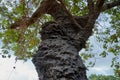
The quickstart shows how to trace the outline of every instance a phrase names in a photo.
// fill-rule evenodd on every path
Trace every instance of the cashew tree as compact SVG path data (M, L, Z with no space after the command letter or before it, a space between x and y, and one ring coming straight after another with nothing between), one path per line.
M1 47L3 52L2 57L5 58L7 54L9 58L10 56L8 49L14 51L14 55L16 56L16 59L24 60L31 59L32 57L32 61L35 66L36 70L38 74L39 80L88 80L86 74L87 67L85 66L81 57L93 57L95 56L91 54L87 55L83 54L80 57L79 52L80 50L84 48L90 48L86 46L86 42L87 42L89 38L93 33L97 35L96 37L99 41L103 43L103 48L104 48L103 52L98 55L104 57L105 57L109 54L107 53L111 53L115 56L112 59L112 66L115 66L117 70L119 70L120 62L119 64L120 48L120 26L119 28L120 20L120 0L14 0L8 1L0 0L0 25L1 23L0 30L0 35L2 43L3 43ZM111 25L111 27L104 27L103 25L104 32L99 31L99 30L98 26L94 26L99 23L98 17L102 15L99 14L105 14L109 19L109 21ZM113 33L110 32L113 31ZM102 37L100 36L103 35Z

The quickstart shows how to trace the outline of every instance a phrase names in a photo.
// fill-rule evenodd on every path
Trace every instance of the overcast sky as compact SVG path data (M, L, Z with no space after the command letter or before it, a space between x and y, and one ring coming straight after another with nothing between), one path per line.
M31 61L32 60L30 60L26 62L25 62L18 60L16 64L15 61L15 56L13 56L10 58L2 58L0 54L0 80L38 80L38 77L34 66ZM111 55L110 55L105 58L97 59L96 64L94 67L88 69L87 71L87 75L94 74L100 74L107 75L111 75L113 74L113 70L114 69L110 68L111 60ZM94 50L96 50L96 52L99 52L101 49L100 45L101 46L98 42L95 41L97 40L93 37L95 36L91 37L91 42L96 42L95 44L98 44L94 47L98 48ZM0 41L0 46L2 46L2 44ZM16 68L14 69L13 67L15 66ZM93 44L95 43L91 43ZM0 52L1 54L1 50Z
M20 60L15 63L15 57L13 56L10 58L5 58L5 59L0 56L0 80L38 80L37 74L34 66L30 60L26 62L20 61ZM108 75L112 75L113 73L113 71L110 67L110 62L111 60L109 55L106 59L98 59L95 66L91 68L88 69L87 74L87 75L94 74L99 74ZM14 69L13 67L15 66L16 68Z
M4 59L0 57L0 80L39 80L37 78L37 74L35 70L35 68L31 62L32 61L25 62L21 61L17 61L16 65L15 62L15 57L7 58ZM15 69L13 68L15 65L16 68Z
M3 59L0 55L0 80L38 80L38 77L34 66L30 60L26 62L21 61L17 61L16 65L15 62L15 58L13 55L11 58L7 58ZM112 68L110 67L111 61L111 55L110 55L105 58L97 59L96 64L94 67L88 69L87 74L87 75L94 74L99 74L108 75L112 75L114 73ZM96 45L94 49L94 53L95 52L99 53L101 50L102 49L100 43L96 41L95 37L93 36L92 35L91 40L92 44L94 45L94 44ZM13 69L14 65L15 67L17 68ZM0 46L2 45L0 41Z
M35 68L31 61L25 62L25 63L22 61L17 61L16 65L15 63L15 59L14 59L15 57L10 58L10 59L8 58L4 59L0 57L0 80L38 80L37 74L35 70ZM109 75L113 74L113 72L111 68L109 67L110 65L108 63L109 58L107 59L99 60L96 65L95 67L89 69L87 73L88 75L93 74L98 74ZM15 67L17 68L13 69L14 65ZM104 62L102 61L106 61ZM107 64L106 62L107 61Z
M15 61L15 56L13 56L10 58L2 58L0 55L0 80L38 80L38 77L34 66L31 61L32 60L30 60L26 62L25 62L18 60L16 64ZM100 74L107 75L111 75L113 74L113 70L114 69L110 68L111 60L111 55L110 55L105 58L103 58L97 59L96 64L94 67L88 69L87 71L87 75L94 74ZM98 52L98 54L101 49L101 47L99 46L101 46L96 40L94 37L95 36L91 37L91 42L95 42L96 46L94 47L98 48L94 50L97 50L93 52ZM2 45L1 41L0 43L0 47ZM16 68L14 69L13 67L15 66ZM93 44L95 44L93 43L91 43Z
M7 58L3 59L0 55L0 80L38 80L38 77L34 66L30 60L26 62L21 61L17 61L17 63L15 63L15 58L13 55L11 58ZM109 75L113 74L113 71L111 67L110 69L111 59L110 60L111 56L110 54L109 56L103 59L99 59L96 61L96 65L93 67L88 69L87 74L87 75L94 74L98 74ZM100 51L99 47L100 48L99 42L97 46L94 46L98 49L94 49ZM94 38L95 37L92 37L92 41L90 42L96 42ZM15 66L16 68L14 69L13 67ZM101 29L103 30L103 26ZM0 42L0 46L2 45ZM109 25L107 24L109 26L111 25ZM106 24L105 22L104 23Z

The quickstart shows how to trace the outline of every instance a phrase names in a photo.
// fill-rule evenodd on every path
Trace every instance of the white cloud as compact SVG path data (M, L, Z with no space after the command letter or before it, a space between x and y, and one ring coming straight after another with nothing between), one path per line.
M38 77L34 66L31 61L25 62L21 61L17 61L16 65L15 62L15 58L13 55L11 58L7 58L3 59L4 58L0 57L0 80L38 80ZM108 63L111 63L107 61L111 61L109 59L105 60L99 59L101 60L97 60L95 67L91 68L89 68L89 70L87 72L88 76L91 74L98 74L109 75L113 74L113 70L110 68ZM17 68L13 69L14 65L15 67Z
M31 61L25 62L23 64L23 61L17 61L16 65L15 62L15 58L13 57L9 59L10 58L6 58L4 59L0 57L0 80L38 80L37 77L38 79L37 74L35 68L32 63ZM14 65L16 67L17 68L13 69Z
M88 72L89 74L88 75L92 74L96 74L109 75L113 75L113 71L112 68L111 68L107 66L100 66L102 67L97 67L89 68Z
M34 66L31 61L25 62L21 61L17 61L16 65L15 62L15 57L10 58L10 59L8 58L4 59L0 57L0 80L38 80L38 77ZM89 68L88 73L87 71L89 77L90 74L98 74L109 75L113 73L110 67L109 67L105 65L100 65L102 66L96 66L92 68ZM13 67L16 66L16 67L14 70Z

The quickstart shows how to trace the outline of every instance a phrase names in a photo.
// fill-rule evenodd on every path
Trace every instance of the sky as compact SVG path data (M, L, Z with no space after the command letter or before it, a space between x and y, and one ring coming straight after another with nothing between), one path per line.
M35 70L35 68L31 61L26 62L20 61L20 60L15 63L15 57L13 56L10 58L5 58L5 59L0 57L0 80L38 80L37 74ZM13 68L14 66L15 68L16 69Z
M5 59L1 57L1 54L0 56L0 80L38 80L38 76L34 66L32 62L30 61L32 60L30 60L26 62L21 61L23 60L18 60L16 64L15 61L15 56L12 55L11 58L5 58ZM105 58L101 58L96 60L96 63L94 67L89 67L87 71L87 75L89 76L91 74L96 74L109 75L113 75L114 73L112 68L110 67L111 63L111 59L112 55L110 55ZM95 36L91 36L93 37L90 37L91 42L94 46L95 45L94 53L95 52L100 53L101 49L102 51L101 43L97 42L95 38ZM2 45L1 41L0 43L0 47ZM13 68L15 65L15 69ZM108 26L110 26L109 24Z
M38 78L37 73L33 64L31 61L32 60L30 60L26 62L25 62L18 60L16 64L15 61L15 56L11 56L11 58L5 58L5 59L0 56L0 80L38 80ZM113 73L114 73L112 68L110 67L111 61L111 55L107 56L106 58L98 59L97 60L95 66L93 67L88 68L87 73L88 77L90 74L98 74L109 75L113 75ZM100 45L101 44L97 43L98 45L94 47L98 48L95 50L99 50L95 52L99 52L101 49L100 50ZM92 41L90 42L96 42L94 38L95 37L90 37L93 39L91 39ZM15 69L13 68L15 65ZM1 47L1 42L0 45Z
M15 56L12 55L11 58L2 58L0 54L0 80L38 80L38 76L36 71L35 68L35 67L31 61L32 60L28 60L27 62L25 62L21 60L18 60L15 64ZM110 55L105 58L101 58L96 60L96 63L94 67L89 67L87 71L87 75L89 76L91 74L97 74L108 75L112 75L114 74L113 70L110 66L111 62L111 56L113 55ZM99 42L98 43L93 35L92 37L90 37L91 42L96 42L91 44L94 44L92 45L97 44L95 47L97 48L95 52L100 52L101 48L100 46L101 46ZM0 43L0 47L2 45L1 41ZM13 68L15 65L15 69ZM1 54L1 49L0 52Z
M3 59L5 58L0 57L0 80L38 80L37 72L36 71L34 66L30 60L26 62L20 61L20 60L15 63L15 58L13 55L11 58L7 58ZM105 58L107 59L97 60L97 61L95 66L91 68L88 69L87 73L88 77L90 74L99 74L108 75L112 75L113 73L112 67L111 69L110 66L109 62L110 63L109 61L109 57ZM14 69L13 67L15 66L16 68Z
M12 55L11 58L2 58L0 54L0 80L38 80L38 76L36 71L35 68L35 67L31 61L32 60L28 60L27 62L21 61L23 60L18 60L15 64L15 56ZM112 75L114 74L113 70L110 66L111 62L111 59L112 55L109 55L105 58L101 58L96 60L96 63L94 67L89 67L87 71L87 75L89 76L91 74L97 74L108 75ZM99 42L98 43L93 35L92 37L90 37L91 42L96 42L91 44L98 44L94 47L98 48L93 52L97 52L99 53L102 48L99 46L101 46ZM2 45L0 42L0 46ZM15 69L13 68L14 66L15 68ZM0 52L1 54L1 49Z
M105 57L107 58L103 58L99 56L96 56L97 60L96 58L95 66L93 67L89 67L87 73L88 77L90 74L96 74L109 75L114 75L114 73L113 68L110 67L111 63L111 59L113 56L114 55L110 54ZM103 48L102 49L102 44L99 42L97 42L95 36L91 36L90 39L91 44L93 44L93 49L95 49L91 52L90 53L94 52L92 53L95 54L93 53L97 54L101 53L101 52ZM88 61L92 61L94 62L94 58L91 59L87 61L90 62Z
M26 62L21 61L23 60L18 60L15 64L15 56L11 56L11 58L2 58L0 55L0 80L38 80L38 78L37 73L33 64L30 59L29 61ZM111 62L110 55L109 56L105 58L99 59L96 61L96 65L93 67L88 68L87 73L88 77L90 74L96 74L109 75L113 75L113 70L110 66ZM15 69L13 68L14 66L15 68Z

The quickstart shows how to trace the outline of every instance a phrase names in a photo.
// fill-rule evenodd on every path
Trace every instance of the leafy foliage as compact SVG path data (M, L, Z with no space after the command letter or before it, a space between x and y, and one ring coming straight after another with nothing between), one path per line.
M0 36L2 42L3 42L2 48L3 50L4 48L3 53L6 51L10 50L14 51L15 56L16 56L20 59L26 59L31 58L32 54L37 50L37 45L39 45L40 41L40 35L39 35L41 24L52 19L49 15L43 15L41 20L40 20L34 24L29 27L30 28L19 30L9 29L10 25L16 21L20 18L29 17L32 15L28 13L34 12L33 11L33 9L38 5L35 3L39 2L39 0L34 2L35 1L32 1L28 3L28 1L27 0L23 0L23 2L19 1L20 2L12 1L13 2L9 1L3 2L1 0L1 6L0 8L1 12L0 14L1 18L0 22L1 26L0 27L1 27ZM28 8L31 7L34 6L34 8Z
M96 38L100 41L98 42L103 42L103 49L104 49L102 53L101 52L100 56L105 57L108 55L112 55L113 56L112 61L111 67L112 66L116 65L120 66L120 65L118 65L120 61L119 56L120 58L120 26L119 28L120 22L120 13L119 15L120 11L120 8L119 10L120 7L114 7L116 8L114 8L110 10L105 12L104 14L107 14L109 17L108 21L109 21L110 26L104 28L106 29L103 31L98 31L97 34L100 35Z
M114 77L116 76L108 75L109 76L103 75L99 75L93 74L89 76L89 80L120 80L120 78Z
M43 15L41 19L39 19L36 23L32 24L29 28L20 30L13 30L9 29L10 25L16 21L20 19L23 19L28 18L32 15L39 5L42 0L14 0L8 1L10 0L3 1L5 0L0 0L0 38L3 43L2 45L3 53L5 53L7 52L5 51L10 50L14 51L14 55L18 57L20 59L29 59L37 49L37 47L39 44L41 40L40 41L40 37L39 33L41 29L41 25L45 22L52 20L51 16L47 15ZM101 52L97 53L93 52L95 53L91 52L94 51L94 47L92 45L88 40L88 43L86 45L86 52L84 52L80 54L82 56L84 60L88 60L91 58L96 58L96 56L98 56L104 58L111 54L113 55L112 60L112 66L116 65L120 66L119 64L120 48L120 26L119 28L120 22L120 7L115 7L115 8L105 11L105 12L101 14L106 16L100 16L102 19L98 19L95 26L96 26L94 30L94 36L96 36L97 42L103 43L102 44L103 47ZM88 11L87 3L86 0L64 0L66 5L67 5L68 10L70 10L73 15L77 15L79 16L86 15ZM103 26L101 31L100 28L99 30L101 24L102 24L103 18L105 22L106 21L110 22L110 25L108 26ZM94 65L95 61L92 63L90 60L89 65ZM106 0L106 2L114 1L116 0ZM9 51L6 53L8 54L9 54ZM95 1L97 0L93 0ZM94 43L96 43L95 41Z

